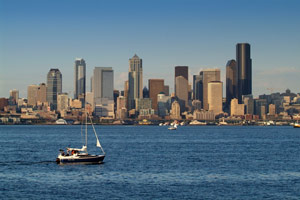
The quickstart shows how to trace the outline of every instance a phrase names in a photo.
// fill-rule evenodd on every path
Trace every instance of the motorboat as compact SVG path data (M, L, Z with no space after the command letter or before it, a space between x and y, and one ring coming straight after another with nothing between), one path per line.
M88 114L86 111L85 135L85 144L80 149L78 148L72 148L68 147L66 148L67 152L65 153L61 148L59 154L57 158L56 157L56 161L58 164L77 163L86 163L90 164L95 163L100 163L104 160L105 156L105 153L101 145L94 126L92 122L90 115L89 117L93 130L96 140L96 147L100 148L102 152L102 154L96 155L89 154L87 148L87 136L88 132L87 125L87 118ZM83 136L82 132L81 133Z
M177 130L177 126L178 126L175 122L175 124L169 127L168 126L168 130Z
M56 119L56 124L59 125L67 125L67 124L66 120L62 119L58 119L57 121Z
M207 125L207 123L205 122L200 122L196 120L194 120L188 124L191 125Z

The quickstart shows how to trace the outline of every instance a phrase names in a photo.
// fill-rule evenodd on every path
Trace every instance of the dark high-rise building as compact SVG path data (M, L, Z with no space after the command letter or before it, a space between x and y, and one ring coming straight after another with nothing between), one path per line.
M202 79L201 75L193 75L193 100L200 100L201 87Z
M175 78L179 76L183 76L187 81L188 79L188 66L176 66L175 69Z
M226 65L226 108L230 109L229 108L231 101L234 98L238 98L238 70L237 65L235 60L229 60Z
M147 87L145 86L143 89L143 98L149 98L149 91Z
M55 110L57 109L57 95L61 93L62 93L62 75L59 69L50 69L50 70L47 75L47 103L48 101L51 105L51 108Z
M77 58L75 61L74 69L75 71L74 77L75 85L74 98L77 99L81 99L82 103L83 106L85 104L84 100L85 102L86 84L86 65L85 60L81 58Z
M187 109L188 105L188 91L189 93L188 86L188 66L176 66L175 69L175 95L178 99L179 105L180 103L180 108L181 112L183 112Z
M238 43L236 46L236 59L238 71L238 95L239 103L243 102L242 101L242 95L245 95L252 94L252 61L250 55L250 45L247 43Z
M152 101L152 108L157 111L158 108L157 103L158 102L157 99L158 97L156 96L162 92L164 92L164 79L149 79L148 82L149 92L149 96Z

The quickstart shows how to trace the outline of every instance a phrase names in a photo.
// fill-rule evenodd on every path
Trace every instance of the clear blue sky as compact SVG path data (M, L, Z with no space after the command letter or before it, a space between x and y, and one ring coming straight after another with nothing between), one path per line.
M300 92L300 0L209 0L204 1L188 0L104 0L48 0L0 0L0 97L9 97L9 89L20 89L20 97L27 97L27 85L46 82L46 75L50 68L59 68L63 76L63 92L73 92L74 61L76 57L85 58L87 65L87 84L89 89L90 77L95 66L113 67L115 75L115 89L122 89L128 70L128 61L135 53L143 59L144 77L144 85L147 85L147 78L164 78L173 89L174 79L174 65L186 65L190 67L190 75L197 74L203 68L221 68L223 82L225 75L225 65L228 60L235 58L235 45L239 42L250 42L253 64L253 91L254 95L271 92L267 88L282 92L288 87L294 92Z

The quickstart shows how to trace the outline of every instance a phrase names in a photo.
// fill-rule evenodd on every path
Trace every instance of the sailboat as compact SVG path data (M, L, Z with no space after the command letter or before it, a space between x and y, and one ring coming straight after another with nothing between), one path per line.
M89 164L94 163L100 163L104 160L105 156L105 153L101 145L90 116L89 117L96 139L96 146L99 147L102 152L102 154L98 155L92 155L88 153L87 148L87 117L88 115L86 111L85 136L85 144L80 149L78 148L71 148L67 147L67 153L66 153L62 150L60 150L60 152L57 158L56 157L56 162L59 164L72 163L85 163Z

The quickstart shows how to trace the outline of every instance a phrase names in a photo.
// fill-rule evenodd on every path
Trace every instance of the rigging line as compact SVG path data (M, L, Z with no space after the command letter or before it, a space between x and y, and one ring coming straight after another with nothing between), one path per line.
M98 143L99 143L99 146L105 156L105 153L101 145L95 130L92 120L90 115L89 114L89 118L91 121L92 127L96 138Z
M86 147L87 145L87 112L85 108L85 121L86 125L85 123L85 128L86 142Z

